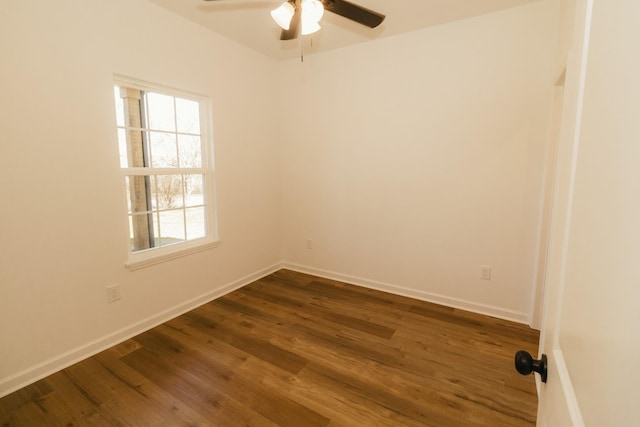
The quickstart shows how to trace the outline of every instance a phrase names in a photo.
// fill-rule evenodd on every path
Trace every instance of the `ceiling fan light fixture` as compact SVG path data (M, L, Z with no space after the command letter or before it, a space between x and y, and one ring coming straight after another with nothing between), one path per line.
M315 21L317 24L323 16L324 12L324 8L322 3L318 0L302 0L301 4L302 10L302 19L304 20L306 19Z
M322 17L324 12L324 8L322 4L319 0L302 0L301 5L302 11L301 22L302 20L301 33L302 35L306 35L314 33L321 29L319 22Z
M281 28L285 30L289 30L290 26L291 20L294 14L294 8L290 2L286 1L277 8L271 11L271 15L274 20Z
M308 35L316 32L321 29L321 26L317 23L319 22L312 22L314 21L307 22L303 21L302 23L301 34L304 35Z

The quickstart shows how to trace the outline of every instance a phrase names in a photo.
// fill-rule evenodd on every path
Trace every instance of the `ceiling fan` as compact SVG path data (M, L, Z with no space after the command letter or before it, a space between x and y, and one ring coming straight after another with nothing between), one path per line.
M381 24L385 16L377 12L365 8L345 0L285 0L281 6L271 12L272 17L282 29L280 40L289 40L296 39L299 34L305 35L310 34L320 29L319 22L322 17L324 10L327 10L370 28L374 28ZM206 1L223 1L221 0L203 0Z

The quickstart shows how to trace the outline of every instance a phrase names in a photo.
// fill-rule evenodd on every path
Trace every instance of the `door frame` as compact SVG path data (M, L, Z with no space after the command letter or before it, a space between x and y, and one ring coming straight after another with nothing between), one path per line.
M580 135L593 0L576 0L572 37L566 61L565 85L559 133L557 158L554 183L547 260L545 271L539 356L547 353L548 361L548 383L542 384L539 377L536 377L539 398L538 415L538 426L584 426L584 422L559 339L560 322L562 310L572 213L572 208Z

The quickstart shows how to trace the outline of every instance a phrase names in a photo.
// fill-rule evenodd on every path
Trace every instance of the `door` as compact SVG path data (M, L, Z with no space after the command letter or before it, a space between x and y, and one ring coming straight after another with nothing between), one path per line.
M640 358L640 3L636 0L576 0L574 34L567 61L565 89L553 200L540 351L548 355L548 376L546 384L540 384L538 426L640 426L640 371L635 365Z

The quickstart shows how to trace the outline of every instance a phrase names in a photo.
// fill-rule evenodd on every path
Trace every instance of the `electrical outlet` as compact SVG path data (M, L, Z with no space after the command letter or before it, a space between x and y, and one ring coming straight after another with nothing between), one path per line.
M489 266L484 266L484 265L480 267L480 279L485 280L491 280L491 267Z
M307 240L306 247L308 249L312 249L313 247L313 243L312 239L308 238Z
M120 287L119 284L116 284L106 287L107 291L107 302L112 303L121 299Z

